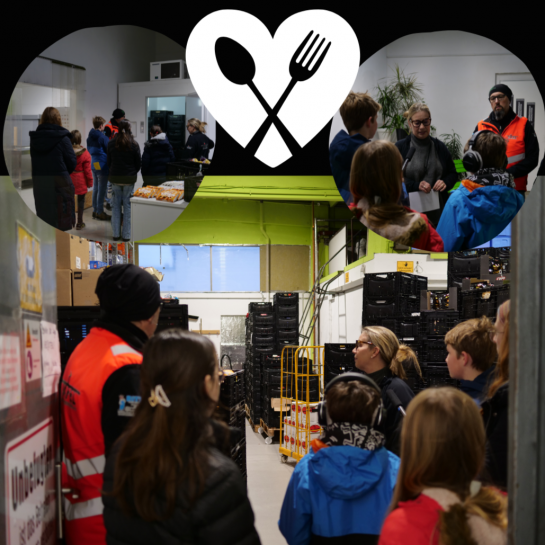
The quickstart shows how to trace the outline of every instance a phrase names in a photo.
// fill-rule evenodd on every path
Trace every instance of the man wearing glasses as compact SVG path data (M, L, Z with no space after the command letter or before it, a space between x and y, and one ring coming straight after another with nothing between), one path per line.
M523 196L527 188L528 175L539 163L539 144L533 127L527 118L519 116L514 112L511 106L513 94L510 88L504 84L498 84L490 89L489 96L492 112L488 118L479 122L474 132L481 130L490 130L502 136L507 142L507 155L508 159L507 172L513 175L516 188Z

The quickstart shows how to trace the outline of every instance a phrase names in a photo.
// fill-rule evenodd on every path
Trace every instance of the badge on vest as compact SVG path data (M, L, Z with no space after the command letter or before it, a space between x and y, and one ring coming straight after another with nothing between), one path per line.
M133 396L129 395L125 396L120 394L119 399L118 416L133 417L136 409L141 400L141 396Z

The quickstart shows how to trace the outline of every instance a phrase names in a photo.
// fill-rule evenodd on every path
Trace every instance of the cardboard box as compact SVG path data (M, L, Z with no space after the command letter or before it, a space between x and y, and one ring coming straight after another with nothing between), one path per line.
M85 270L89 269L89 240L57 230L56 235L57 269Z
M72 306L72 271L68 269L57 269L56 273L57 285L57 306Z
M86 192L84 203L84 210L89 208L92 206L93 190ZM77 213L78 209L78 197L76 194L75 199L75 210Z
M97 270L92 270L72 271L72 284L73 306L99 306L99 301L95 293L98 278L104 269L99 269Z

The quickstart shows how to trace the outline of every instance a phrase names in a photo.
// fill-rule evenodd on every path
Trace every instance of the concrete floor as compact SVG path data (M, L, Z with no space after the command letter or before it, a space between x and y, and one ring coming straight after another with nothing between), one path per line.
M281 507L288 484L296 462L291 459L286 463L280 463L279 444L276 442L271 445L265 445L264 436L254 432L246 419L246 448L248 483L248 495L253 508L256 520L255 525L260 537L262 545L282 545L287 543L278 528L278 521Z

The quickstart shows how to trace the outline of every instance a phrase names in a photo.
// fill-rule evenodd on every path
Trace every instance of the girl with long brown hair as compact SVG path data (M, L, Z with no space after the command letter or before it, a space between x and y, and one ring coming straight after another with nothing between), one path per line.
M104 475L104 521L107 532L107 544L147 545L151 543L238 544L253 545L261 543L254 527L254 515L247 496L245 483L235 463L218 450L214 430L218 425L211 418L219 399L220 387L220 371L213 343L206 337L180 330L171 329L161 332L150 339L144 350L141 372L141 400L130 425L114 446L108 458Z
M408 345L400 344L396 336L390 329L380 326L367 326L362 328L362 331L354 349L355 366L373 379L381 389L383 402L386 411L386 417L381 430L384 434L386 439L385 447L398 456L400 451L399 438L403 416L389 397L388 391L391 390L395 393L405 410L414 397L414 393L405 381L407 377L406 370L413 369L422 377L421 371L416 354Z
M507 543L507 500L499 491L482 485L475 480L484 463L486 435L478 407L470 397L455 388L429 388L418 394L409 406L402 430L401 461L390 512L382 528L379 545L459 545L501 545Z
M483 417L487 438L486 462L482 475L482 479L502 489L507 489L508 436L508 408L509 380L509 330L510 300L503 303L498 309L495 327L496 332L494 338L498 348L498 362L490 385L488 389L487 396L482 405Z
M131 231L131 210L130 199L133 194L134 186L137 180L137 175L141 167L141 157L139 145L133 137L130 122L123 120L118 122L119 132L108 144L107 160L109 172L109 180L112 184L112 194L113 198L112 209L112 226L114 242L122 239L126 242L130 241ZM121 233L121 225L122 209L123 211L123 229Z
M392 142L378 140L361 145L353 156L350 174L350 190L361 222L379 235L398 243L430 251L443 251L443 242L425 215L398 204L402 194L402 183L403 179L401 154Z

